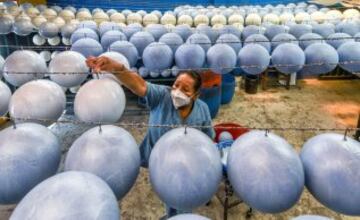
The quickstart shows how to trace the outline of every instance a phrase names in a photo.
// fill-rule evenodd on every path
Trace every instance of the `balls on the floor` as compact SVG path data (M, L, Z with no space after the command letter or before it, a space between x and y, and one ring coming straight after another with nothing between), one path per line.
M339 63L340 67L350 72L355 73L360 72L360 42L348 42L343 44L339 47L337 51L339 56Z
M272 133L267 133L264 131L250 131L237 139L231 147L227 162L227 169L230 182L234 189L235 193L251 207L265 213L278 213L286 210L292 207L299 199L302 193L304 186L304 171L299 157L291 145L284 139Z
M104 125L106 126L96 127L91 129L82 134L72 145L66 157L64 170L69 171L71 170L89 172L98 176L104 180L110 187L112 189L118 200L122 199L134 184L139 172L140 166L140 154L138 146L135 140L131 134L122 128L112 125Z
M139 58L139 55L137 50L135 46L131 43L127 41L116 41L109 46L109 51L111 51L119 53L125 56L127 59L129 63L130 67L134 67L136 64Z
M110 188L105 182L98 177L90 173L75 171L70 171L68 172L60 173L42 182L29 192L17 206L9 219L15 220L30 219L49 219L58 220L65 219L72 220L83 219L94 220L99 219L116 220L120 219L120 213L117 200Z
M118 41L126 41L127 39L125 34L120 31L116 30L110 30L103 34L100 41L102 46L105 51L107 51L110 45L115 42Z
M60 86L54 82L47 80L39 79L41 80L34 80L26 83L17 89L12 96L10 100L9 106L9 110L10 116L20 121L27 120L38 122L44 124L51 124L52 121L56 121L62 114L65 109L66 103L66 98L64 92ZM48 120L43 122L37 120Z
M301 70L303 67L305 63L305 54L301 48L297 45L290 43L284 43L275 48L275 49L272 53L271 57L272 63L279 72L287 74L295 73Z
M306 186L315 198L330 209L343 214L356 216L360 214L360 192L358 183L360 182L360 143L357 141L349 137L344 138L344 134L326 133L313 137L306 142L303 147L300 155L304 167Z
M8 112L8 107L10 100L12 94L10 89L5 83L0 80L0 117L4 115Z
M332 46L336 49L337 49L343 44L347 42L353 42L355 41L353 37L348 34L344 33L334 33L336 34L332 34L327 38L326 42Z
M124 111L126 102L126 98L124 92L122 88L116 81L109 79L103 78L105 79L94 79L89 81L82 86L77 93L75 97L74 106L74 110L76 117L80 120L85 122L102 123L114 123L118 121L122 115Z
M205 53L206 53L211 46L211 42L207 35L199 33L195 33L188 37L186 43L193 44L197 44L201 46Z
M189 44L185 43L178 48L175 54L175 58L176 66L180 68L181 69L193 69L200 68L204 65L206 56L204 51L201 46L200 46L196 44Z
M150 156L149 165L150 181L155 191L162 201L171 207L181 210L191 210L208 202L217 190L222 177L222 167L219 152L210 138L199 130L192 128L177 128L171 130L163 135L156 143Z
M15 128L11 126L0 131L0 186L0 204L13 204L19 202L32 188L45 179L55 174L59 166L61 154L60 144L56 136L47 128L41 125L33 123L23 123L21 124L17 124Z
M336 68L337 64L339 61L339 57L337 52L333 47L328 44L324 43L314 43L307 47L304 52L305 52L306 60L306 65L303 70L311 74L316 74L316 75L330 72Z
M151 71L161 71L165 69L167 69L171 67L173 62L173 53L170 47L164 43L158 42L153 42L146 47L143 53L142 59L143 61L144 66Z
M240 66L243 71L249 74L259 74L266 70L268 68L270 61L270 56L268 52L263 46L256 44L251 44L247 45L241 49L238 55L238 62Z
M209 220L211 219L195 214L179 214L173 217L169 218L169 220Z
M155 38L148 32L140 31L142 32L138 32L134 34L133 34L129 41L130 42L136 47L140 57L141 55L142 57L144 49L150 44L154 42L155 42Z
M61 86L68 88L77 86L84 82L88 75L89 69L86 64L86 60L84 56L77 52L73 51L65 51L60 53L54 57L49 64L50 79L55 82Z
M215 44L214 46L210 47L208 51L206 56L207 62L209 68L216 73L225 74L230 72L235 68L237 61L237 56L235 52L229 45L225 44Z
M45 72L47 72L47 68L45 60L37 53L33 51L27 50L17 50L10 54L6 59L3 68L3 75L6 81L15 86L20 86L29 81L43 77ZM30 72L32 74L26 74Z
M217 44L220 43L229 45L235 52L237 55L242 47L242 46L241 42L239 38L232 34L223 34L221 35L220 35L216 42Z
M184 43L182 38L181 37L181 36L176 33L165 33L159 40L159 42L164 43L170 47L172 49L173 53L174 55L178 47Z

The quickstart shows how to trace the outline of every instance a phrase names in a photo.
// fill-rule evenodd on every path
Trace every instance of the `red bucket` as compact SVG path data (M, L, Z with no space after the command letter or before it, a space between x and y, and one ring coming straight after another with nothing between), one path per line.
M224 131L226 131L230 133L233 136L234 140L236 139L243 134L251 130L245 128L238 124L234 123L221 123L216 125L215 124L214 129L216 134L215 138L215 142L218 142L219 135Z

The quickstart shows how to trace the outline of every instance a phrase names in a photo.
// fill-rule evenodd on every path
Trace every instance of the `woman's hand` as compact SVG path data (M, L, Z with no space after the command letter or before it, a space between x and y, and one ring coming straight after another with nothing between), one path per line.
M117 62L112 59L105 56L100 56L102 57L89 57L86 61L87 66L92 69L96 72L99 73L99 72L104 71L113 73L120 72L126 70L125 66L121 63Z

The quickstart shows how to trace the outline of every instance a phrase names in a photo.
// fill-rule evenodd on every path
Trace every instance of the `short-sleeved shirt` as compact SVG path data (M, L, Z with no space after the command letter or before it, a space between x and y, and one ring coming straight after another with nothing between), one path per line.
M200 100L201 99L196 99L191 112L186 119L183 120L179 114L178 110L174 106L172 102L171 93L171 88L167 86L161 85L157 85L147 82L147 89L146 94L143 100L146 104L146 106L150 109L149 124L152 125L176 125L199 126L211 126L211 118L209 110L207 104ZM150 126L144 139L140 147L141 156L142 162L142 166L148 167L148 163L151 151L158 140L161 136L171 129L170 127L152 127ZM201 131L208 135L212 140L215 135L214 128L202 128Z

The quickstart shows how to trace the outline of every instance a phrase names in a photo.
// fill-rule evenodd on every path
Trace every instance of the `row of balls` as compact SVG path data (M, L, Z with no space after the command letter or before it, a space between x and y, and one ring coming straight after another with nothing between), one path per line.
M49 216L76 216L80 213L90 219L92 214L100 214L96 209L102 210L101 214L105 216L118 216L118 209L114 210L113 206L117 200L121 200L132 187L138 175L140 166L140 154L138 146L130 133L120 127L108 125L93 128L82 134L72 145L65 159L65 172L54 176L59 166L61 148L59 140L52 132L42 125L31 123L23 123L0 131L0 155L4 158L1 162L3 166L12 169L0 169L1 182L0 197L0 204L11 204L19 202L13 214L13 219L21 219L26 216L36 219L46 211ZM348 215L359 215L360 193L357 189L360 178L358 167L360 166L360 142L341 134L329 133L318 135L306 141L299 156L287 141L274 133L254 130L239 137L233 144L230 150L227 162L229 180L238 196L251 207L265 213L278 213L288 210L298 202L305 185L315 198L327 207L337 212ZM161 200L170 206L180 210L192 210L207 203L217 191L222 178L222 168L220 154L212 140L198 129L180 127L168 131L156 143L150 156L149 167L150 181L153 188ZM60 203L65 203L61 208L53 206ZM84 204L85 207L76 205L77 203ZM87 196L81 197L86 192ZM103 204L97 207L97 203ZM94 208L89 209L88 205Z

